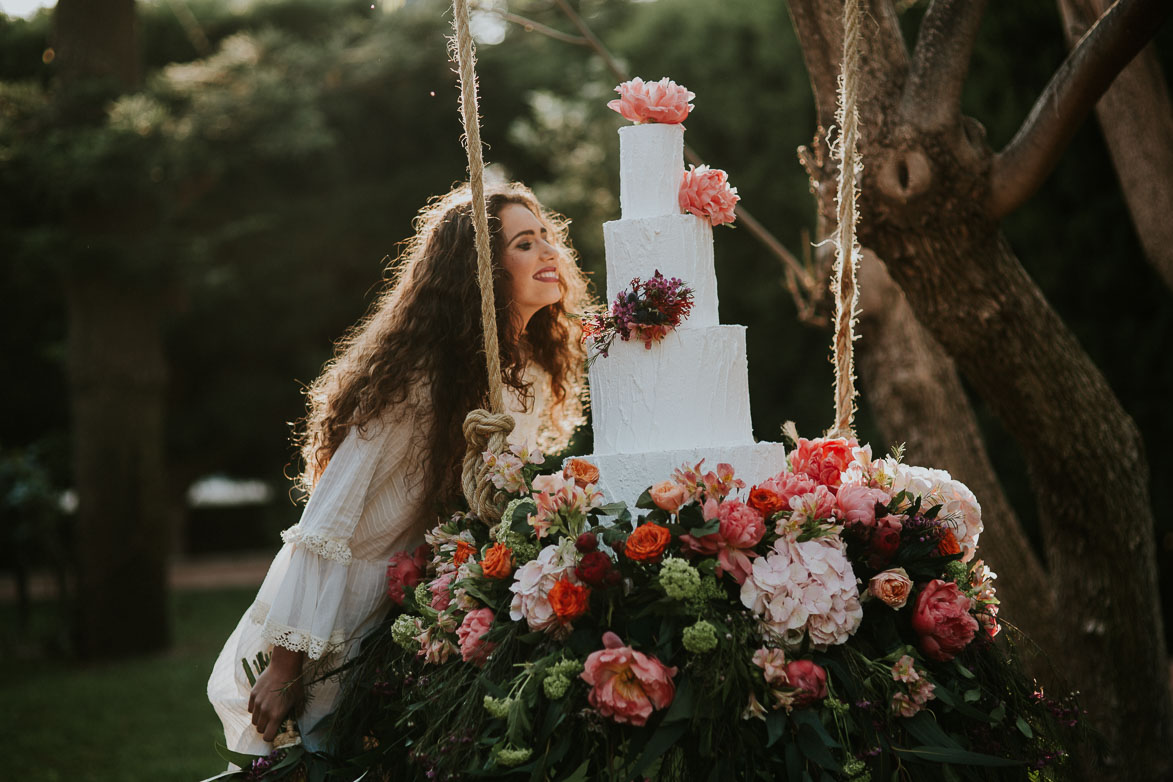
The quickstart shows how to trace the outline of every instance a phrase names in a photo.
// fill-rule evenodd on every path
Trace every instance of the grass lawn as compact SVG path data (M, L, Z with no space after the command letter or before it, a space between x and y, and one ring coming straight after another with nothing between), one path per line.
M226 767L213 750L214 742L223 740L220 725L205 695L205 686L216 654L255 594L255 588L181 592L172 596L175 645L167 654L123 662L86 665L64 664L58 661L7 661L0 673L0 757L4 758L0 778L17 782L118 782L177 781L194 782L222 771ZM11 634L15 619L12 605L0 605L0 627ZM44 626L48 609L40 605L34 623Z

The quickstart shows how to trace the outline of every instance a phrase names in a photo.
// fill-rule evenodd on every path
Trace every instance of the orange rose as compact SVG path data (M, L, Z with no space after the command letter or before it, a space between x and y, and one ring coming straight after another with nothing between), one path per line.
M510 576L513 568L512 549L502 543L496 543L486 552L481 563L482 571L485 577L497 579L503 579Z
M948 556L957 554L961 551L960 546L952 530L946 529L943 533L938 545L937 551L940 556Z
M552 586L548 593L548 601L560 621L564 623L569 622L585 614L588 610L590 591L589 587L576 585L566 578L562 578Z
M475 552L475 548L468 542L461 540L457 542L457 548L454 554L453 559L454 564L458 566L467 561Z
M573 479L579 488L584 488L589 484L597 485L600 475L599 468L587 461L579 458L571 458L567 462L563 470L564 477Z
M671 534L668 528L649 522L637 527L627 539L625 547L625 554L629 559L637 561L647 561L656 559L662 555L671 539Z

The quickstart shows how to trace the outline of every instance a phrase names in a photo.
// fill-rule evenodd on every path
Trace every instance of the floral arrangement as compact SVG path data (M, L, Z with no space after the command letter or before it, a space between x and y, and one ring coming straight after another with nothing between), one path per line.
M618 293L609 312L586 316L583 321L583 339L593 345L592 357L607 356L611 346L617 337L626 342L634 338L644 342L645 348L650 349L653 343L661 340L687 318L693 305L693 291L678 278L665 278L657 269L647 282L635 277L628 288Z
M735 220L735 208L740 198L735 187L729 186L726 172L719 169L710 169L707 165L691 166L684 173L679 192L679 205L682 210L706 219L714 226L731 223Z
M1052 701L1020 673L1000 632L993 573L976 558L981 509L968 489L944 472L905 465L897 453L881 459L850 439L796 440L786 471L748 488L729 465L684 465L642 494L635 510L603 503L597 467L574 458L560 471L542 471L540 455L521 449L484 457L508 502L501 522L491 526L458 512L429 532L424 548L395 555L388 567L388 593L399 609L372 635L347 673L346 691L333 725L339 754L332 767L405 779L661 780L755 778L890 780L1064 778L1063 735L1079 719L1071 700ZM289 749L263 762L251 779L269 779L293 757Z
M654 82L644 82L641 78L637 77L617 86L614 91L620 94L620 99L610 101L607 106L620 114L626 119L634 123L682 124L694 106L689 102L695 98L695 94L666 77Z

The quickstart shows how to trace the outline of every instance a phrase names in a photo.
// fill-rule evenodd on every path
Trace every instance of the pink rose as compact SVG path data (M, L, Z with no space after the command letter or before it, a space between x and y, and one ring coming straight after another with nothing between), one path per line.
M586 659L581 678L592 687L587 700L601 713L617 722L643 726L653 710L666 708L674 699L675 689L672 679L677 674L677 668L664 666L659 660L627 647L615 633L608 631L603 636L604 649L593 652Z
M726 172L718 169L710 169L705 164L698 167L690 165L690 169L684 172L678 196L679 205L682 210L707 219L712 226L733 222L735 218L735 206L740 199L735 188L728 185Z
M692 497L687 488L672 480L668 480L653 485L649 490L650 495L656 506L665 511L672 514L676 513L682 505Z
M738 584L743 584L753 568L751 560L759 555L751 549L760 542L765 532L764 518L759 511L735 498L718 504L712 499L706 503L706 519L711 518L709 511L715 510L720 525L717 532L697 538L690 535L681 535L680 542L685 548L708 556L717 555L716 573L718 577L727 571Z
M875 509L876 504L886 505L890 498L884 490L855 485L844 485L839 487L836 498L839 514L846 523L860 523L870 526L874 525L876 520Z
M610 101L607 106L620 114L626 119L635 123L645 123L680 124L685 120L693 107L690 102L694 98L695 94L666 77L656 82L644 82L641 78L637 77L618 86L614 90L621 95L619 99Z
M428 559L431 549L427 544L422 544L412 552L404 551L397 552L389 558L387 573L388 587L387 592L389 599L397 605L402 605L408 590L413 589L419 582L426 568Z
M801 707L825 698L827 694L827 673L822 667L810 660L801 659L786 663L786 675L790 686L796 690L793 707Z
M955 583L935 579L924 586L917 598L911 622L913 628L920 637L920 649L926 656L938 661L950 661L971 642L978 628L978 622L970 613L971 599L962 592Z
M840 485L842 472L853 462L853 449L859 445L856 441L843 438L817 438L811 441L800 437L797 448L790 454L791 467L795 473L804 473L835 492Z
M447 609L451 602L451 597L450 588L455 576L455 571L452 571L436 578L428 584L428 589L432 596L430 606L437 611L443 611Z
M470 662L479 666L483 665L489 654L494 649L495 644L485 641L484 637L491 627L494 615L492 610L486 607L475 610L467 614L457 631L462 659L466 662Z
M880 600L893 609L903 608L907 601L912 587L912 582L904 568L895 568L897 569L886 570L872 577L868 585L868 592L874 597Z

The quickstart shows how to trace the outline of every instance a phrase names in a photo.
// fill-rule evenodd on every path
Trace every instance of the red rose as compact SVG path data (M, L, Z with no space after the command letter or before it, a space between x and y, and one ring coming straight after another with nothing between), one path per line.
M971 642L979 626L977 621L970 613L971 599L960 591L957 584L936 579L925 585L917 598L911 622L913 628L920 637L920 649L926 656L938 661L950 661Z
M900 529L899 524L880 526L872 530L869 540L869 550L868 563L872 568L881 569L887 566L892 560L900 544Z
M810 660L801 659L788 662L785 666L785 672L788 684L796 690L793 706L800 707L808 705L827 696L827 673L822 667Z
M578 551L585 554L586 553L595 551L598 547L598 542L596 534L592 532L584 532L576 538L575 546Z
M403 604L407 590L412 589L419 583L426 568L431 548L428 544L422 544L412 552L404 551L398 552L390 557L387 569L388 588L387 593L389 598L397 605Z
M585 554L576 568L575 572L579 579L588 584L597 588L601 588L616 582L619 575L613 568L612 560L604 553L599 551L593 551Z

